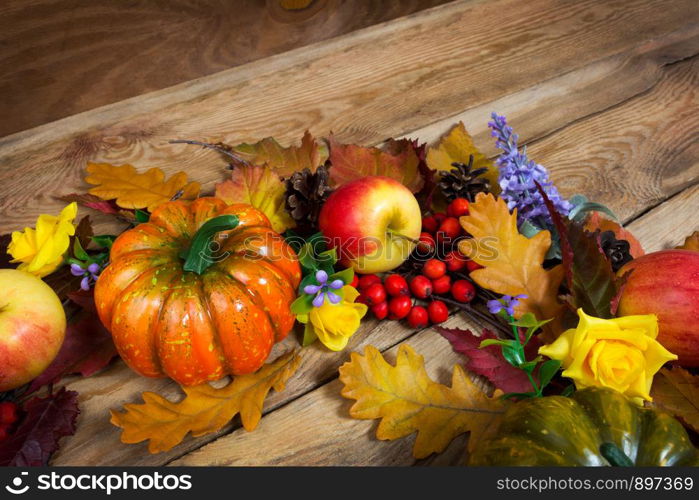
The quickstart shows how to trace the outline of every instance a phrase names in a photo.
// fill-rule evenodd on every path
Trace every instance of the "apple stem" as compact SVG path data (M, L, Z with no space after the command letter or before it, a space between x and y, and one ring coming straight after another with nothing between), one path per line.
M417 246L421 246L424 248L429 249L432 247L428 243L418 240L397 232L387 227L387 232L390 236L406 240L411 242Z

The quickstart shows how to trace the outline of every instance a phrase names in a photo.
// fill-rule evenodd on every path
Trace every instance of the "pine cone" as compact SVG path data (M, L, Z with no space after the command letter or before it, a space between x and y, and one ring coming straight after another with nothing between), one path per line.
M611 264L613 272L616 272L624 265L634 259L633 258L630 253L630 245L627 240L617 240L613 231L605 231L600 234L600 245L604 253L607 257Z
M480 168L472 171L473 163L473 155L471 155L468 164L457 162L452 163L453 168L448 173L443 174L439 182L439 187L449 202L457 198L464 198L471 202L475 200L475 196L480 192L488 192L490 188L490 182L481 175L487 172L487 168Z
M320 166L314 174L307 168L302 171L293 173L291 177L286 180L286 192L285 196L286 208L294 220L298 222L300 227L316 226L320 209L332 190L329 185L329 175L326 166Z

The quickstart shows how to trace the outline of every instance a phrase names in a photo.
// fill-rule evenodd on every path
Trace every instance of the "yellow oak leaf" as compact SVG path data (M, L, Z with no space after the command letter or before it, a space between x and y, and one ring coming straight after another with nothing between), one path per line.
M393 440L418 432L412 452L415 458L422 458L443 451L455 436L470 431L469 450L473 449L480 435L495 427L505 410L506 403L499 399L499 391L491 398L477 388L459 365L454 366L451 387L437 383L430 379L424 367L424 359L406 344L399 346L395 366L390 365L375 347L368 345L364 355L352 353L351 360L339 368L340 379L344 386L341 393L345 398L357 400L350 409L350 415L357 419L381 419L376 432L377 439Z
M456 162L468 164L470 154L474 157L472 170L487 168L486 172L482 174L490 183L490 191L497 195L500 191L498 181L499 171L492 161L477 149L462 121L451 128L449 132L444 135L436 146L428 148L426 161L429 168L443 172L447 172L454 168L451 163Z
M155 393L143 392L144 404L124 404L125 412L111 411L111 423L123 429L121 441L129 444L149 440L149 452L156 453L167 451L180 443L189 431L195 437L218 431L237 414L240 414L243 426L248 431L255 430L261 418L264 400L271 388L278 392L284 389L286 382L297 369L301 359L298 351L290 351L271 363L266 364L256 373L234 377L231 383L221 388L215 388L208 384L181 388L187 396L176 404Z
M662 369L655 377L651 391L651 396L653 400L653 405L679 418L695 431L699 433L699 377L691 374L681 367L676 366L671 369Z
M140 173L131 165L127 164L119 166L106 163L97 163L89 162L87 168L87 176L84 181L97 186L89 189L89 193L105 200L115 199L117 204L122 208L135 209L141 209L145 208L152 211L158 206L170 200L177 195L181 199L193 199L198 196L201 185L197 182L187 182L187 176L183 171L178 173L166 180L163 171L158 168L152 168L144 173Z
M264 213L270 221L275 231L281 233L287 229L295 226L295 222L285 208L285 183L272 169L266 167L253 165L235 166L231 174L231 178L216 185L216 196L228 203L245 203L253 206Z
M469 273L473 280L479 285L498 294L514 296L523 294L528 296L520 301L514 315L518 318L530 311L540 320L555 319L544 326L544 340L552 342L561 332L560 315L564 306L557 301L558 289L563 277L563 269L561 265L556 266L549 270L543 269L543 261L551 243L551 233L544 229L529 239L518 232L516 210L511 214L505 202L500 198L496 199L492 194L479 193L474 202L469 207L469 215L460 218L461 225L473 238L463 240L458 244L460 252L484 267Z
M290 176L295 172L308 168L311 172L315 172L319 166L323 165L328 157L327 146L323 143L318 143L308 130L306 131L299 146L291 146L287 147L281 146L274 138L269 137L252 144L244 143L233 147L233 151L248 162L254 165L267 166L273 169L280 177L285 178Z
M690 235L685 239L684 243L676 248L681 249L697 251L699 252L699 231L696 231Z
M423 180L419 170L419 159L412 142L406 139L398 140L389 139L382 148L361 146L350 144L341 144L331 135L328 140L330 147L330 159L332 166L329 171L331 181L337 187L362 177L371 176L384 176L397 180L406 186L414 193L418 192L423 186Z

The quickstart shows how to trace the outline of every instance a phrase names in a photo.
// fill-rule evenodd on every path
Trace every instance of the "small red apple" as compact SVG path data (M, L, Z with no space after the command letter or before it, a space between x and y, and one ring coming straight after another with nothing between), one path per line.
M686 366L699 366L699 252L687 250L665 250L644 255L631 261L619 270L620 276L632 271L624 286L619 304L618 316L656 313L658 318L659 332L657 340L667 349L678 356L678 364Z
M415 197L409 189L399 182L391 178L379 176L371 176L358 179L342 186L333 192L322 207L319 216L319 228L328 240L329 247L336 248L342 264L353 267L356 272L364 274L389 271L397 267L408 258L421 233L422 219L419 205Z
M55 358L64 340L66 325L65 313L60 300L53 290L39 278L26 272L13 269L0 269L0 392L7 391L24 385L42 373Z

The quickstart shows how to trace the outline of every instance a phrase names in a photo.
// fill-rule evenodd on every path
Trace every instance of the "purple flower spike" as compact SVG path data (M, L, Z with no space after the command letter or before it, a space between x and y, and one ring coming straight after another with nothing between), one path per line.
M325 271L321 270L320 270L316 272L316 279L319 283L321 285L325 285L328 279L328 275Z
M344 282L342 280L338 279L335 279L337 280L332 281L329 286L333 289L340 289L344 286Z
M543 229L552 229L553 223L544 202L543 198L536 187L535 181L539 183L557 211L564 216L568 215L572 207L570 203L561 197L557 189L549 179L547 170L542 166L527 158L526 147L520 152L518 148L518 135L514 133L512 127L508 125L505 117L492 113L492 121L488 124L492 131L492 136L496 138L496 146L503 150L496 162L499 168L499 184L502 190L500 195L506 202L510 210L517 208L518 212L518 224L522 224L526 220Z
M336 279L329 283L328 284L329 277L327 271L320 270L316 272L315 277L318 284L316 285L306 285L303 289L304 293L310 295L315 295L312 301L312 305L315 307L320 307L324 305L326 296L331 304L337 304L341 302L342 296L330 290L341 290L345 284L342 279Z
M336 304L340 302L341 301L341 297L338 295L332 292L328 291L327 294L327 296L329 300L332 304Z
M98 273L100 269L100 268L99 264L95 263L91 263L87 268L88 271L93 275Z
M90 287L89 276L85 276L81 281L81 285L80 286L82 290L87 291L91 288Z
M514 297L507 295L503 295L500 299L496 299L487 301L487 306L489 310L492 314L497 314L504 310L509 316L513 316L515 307L519 304L519 300L528 297L522 294L523 295L517 295Z

